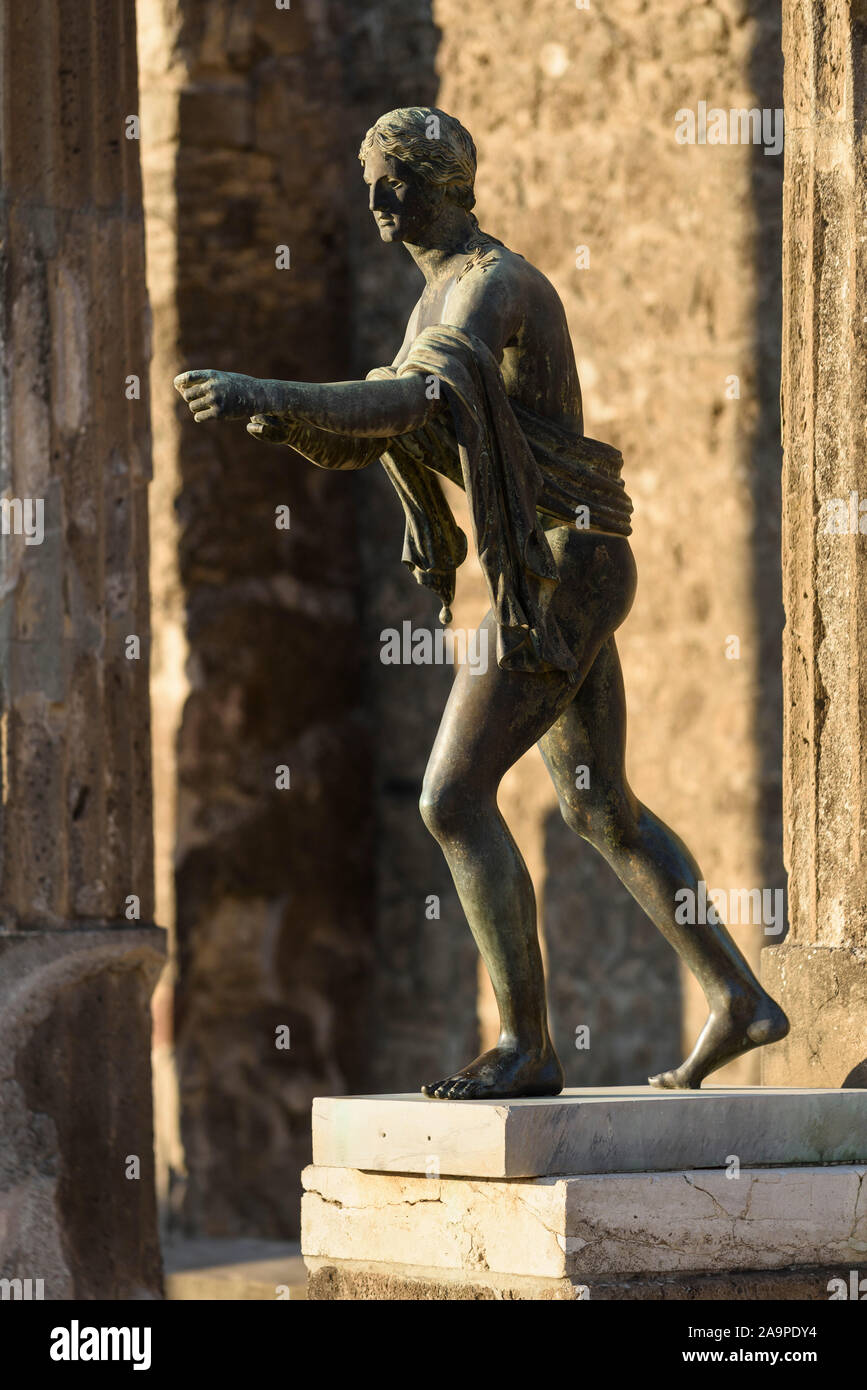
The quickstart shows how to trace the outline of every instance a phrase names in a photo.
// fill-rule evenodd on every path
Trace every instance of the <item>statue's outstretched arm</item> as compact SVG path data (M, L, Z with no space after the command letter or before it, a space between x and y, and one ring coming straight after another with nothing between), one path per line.
M393 378L321 384L265 380L209 369L186 372L175 378L175 386L187 403L197 422L219 419L239 419L268 414L286 416L318 429L361 437L390 437L410 432L422 425L429 416L444 403L439 399L430 399L425 375L413 371Z
M390 377L321 384L263 379L211 369L190 370L175 378L174 384L198 422L220 419L247 419L260 415L277 415L319 430L362 438L392 438L420 428L433 413L447 406L443 396L430 392L428 375L410 368ZM512 339L521 321L521 274L495 258L479 262L473 273L459 279L449 299L443 322L482 339L500 361L505 347ZM418 317L414 315L407 332L410 336Z

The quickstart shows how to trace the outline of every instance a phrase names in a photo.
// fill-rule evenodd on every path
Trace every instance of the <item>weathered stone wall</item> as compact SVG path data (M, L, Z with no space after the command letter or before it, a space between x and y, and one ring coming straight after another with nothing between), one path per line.
M0 493L11 505L0 538L0 711L2 783L0 901L0 1277L44 1280L44 1298L109 1299L161 1296L161 1272L155 1215L148 998L161 962L163 934L154 927L148 681L149 639L147 487L151 469L147 379L149 343L138 141L127 121L138 109L134 5L131 0L90 0L66 8L37 0L29 6L4 5L0 30L0 163Z
M867 694L864 495L867 488L864 418L867 396L864 222L867 200L863 131L867 99L864 64L867 18L863 5L828 5L792 0L784 6L787 138L784 213L783 439L784 589L787 619L784 648L785 849L791 884L791 932L785 944L765 957L765 979L791 1013L792 1033L768 1057L762 1078L770 1085L867 1086L867 911L864 888L865 795L864 790L865 698Z
M294 4L138 0L147 47L144 150L155 339L156 510L157 675L170 709L157 731L157 797L166 814L159 878L168 894L175 725L185 699L178 749L178 1061L189 1179L184 1211L188 1224L215 1233L292 1234L310 1098L317 1091L408 1089L469 1059L476 1044L476 955L438 849L419 821L416 796L450 681L447 669L382 666L379 632L404 620L435 627L436 606L401 567L402 514L380 470L330 479L287 453L253 444L238 425L195 427L168 387L174 371L197 364L321 380L360 375L395 355L420 279L406 256L378 242L354 154L373 118L395 105L436 102L465 121L479 144L478 210L483 226L541 265L566 302L584 386L588 432L624 449L641 586L621 643L630 701L629 771L637 793L690 841L713 887L779 887L778 273L780 161L750 147L682 147L673 138L678 107L780 105L777 7L729 1L677 10L640 0L584 11L550 0L519 6L412 0ZM530 864L542 908L556 1033L572 1084L635 1081L676 1061L704 1017L673 956L592 850L566 830L535 752L505 779L500 801ZM478 568L469 561L460 577L455 625L471 626L485 604ZM478 1010L483 1038L496 1026L484 980ZM276 502L292 506L291 532L272 530ZM273 767L291 764L292 791L273 790ZM274 1051L275 1024L293 1027L291 1052ZM292 270L274 270L274 248L290 245ZM574 1050L576 1025L591 1026L590 1052ZM756 1079L751 1059L728 1071L728 1079ZM173 675L186 644L188 693ZM734 928L753 956L760 933ZM576 246L589 247L590 268L576 269ZM740 658L726 659L728 637L740 638ZM425 916L429 896L440 898L440 919ZM728 377L739 377L739 399L726 399Z

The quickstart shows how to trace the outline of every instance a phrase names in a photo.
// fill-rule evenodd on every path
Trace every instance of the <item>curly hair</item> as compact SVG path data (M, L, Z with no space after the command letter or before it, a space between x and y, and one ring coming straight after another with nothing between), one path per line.
M474 183L477 162L476 147L470 134L457 119L436 108L408 107L393 110L381 116L366 134L359 150L358 158L363 164L375 144L383 154L398 159L412 169L415 174L444 189L445 196L469 212L475 204Z

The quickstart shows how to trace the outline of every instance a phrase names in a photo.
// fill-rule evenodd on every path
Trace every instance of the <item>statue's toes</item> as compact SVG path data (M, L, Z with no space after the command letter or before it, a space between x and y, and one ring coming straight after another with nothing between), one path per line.
M469 1099L480 1095L480 1084L477 1079L464 1077L459 1079L455 1085L449 1090L449 1099Z
M422 1086L422 1093L426 1095L430 1098L444 1098L446 1092L446 1088L450 1085L452 1078L446 1078L434 1083L430 1083Z
M459 1098L467 1083L467 1078L458 1075L451 1078L444 1093L445 1097L451 1099L455 1099Z
M678 1072L673 1070L648 1078L650 1084L655 1087L661 1089L677 1089L681 1088L683 1084L679 1076Z

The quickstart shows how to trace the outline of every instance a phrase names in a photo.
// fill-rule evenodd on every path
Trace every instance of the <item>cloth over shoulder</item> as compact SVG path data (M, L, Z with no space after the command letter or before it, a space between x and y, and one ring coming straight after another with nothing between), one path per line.
M406 527L402 559L420 583L436 592L442 601L441 621L450 622L456 571L467 555L467 539L456 523L435 474L440 473L465 489L477 551L498 627L497 658L500 668L536 672L577 669L550 605L559 580L540 512L564 524L575 523L577 508L586 506L590 526L628 536L632 506L620 477L622 457L616 448L568 431L509 400L496 358L481 340L454 327L437 324L420 332L402 366L373 369L368 380L419 372L437 380L451 410L437 414L417 430L392 438L381 460L404 508Z

